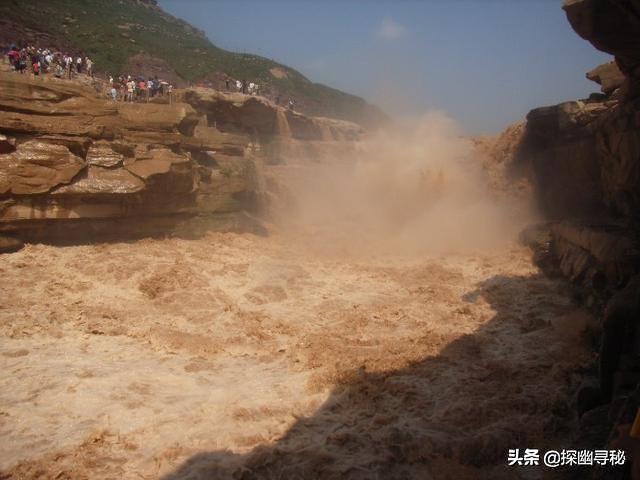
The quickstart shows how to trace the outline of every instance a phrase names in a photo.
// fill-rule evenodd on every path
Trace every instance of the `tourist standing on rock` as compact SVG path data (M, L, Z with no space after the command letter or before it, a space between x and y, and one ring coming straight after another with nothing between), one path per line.
M243 85L241 81L240 80L236 80L236 87L238 92L242 91Z
M86 72L88 76L92 76L92 67L93 63L89 57L86 57L85 60L86 68Z
M32 66L34 77L38 77L40 73L40 63L36 58L32 65Z
M126 101L128 97L128 91L127 84L128 78L123 77L125 76L120 76L120 86L122 93L121 99L122 97L123 101Z
M19 62L20 54L16 46L15 45L11 47L11 48L7 55L8 55L10 65L17 71L18 71L17 65Z
M27 66L27 54L25 50L22 50L18 61L18 71L22 74L24 74L26 70Z
M149 102L151 94L151 91L153 87L153 81L149 78L146 83L142 82L145 94L145 98L146 102Z
M126 85L127 87L127 92L129 100L132 103L134 101L135 83L132 79L129 79L129 80Z
M45 56L45 61L47 65L48 68L51 68L53 65L54 61L54 57L53 52L50 51L49 50Z
M150 93L154 98L158 93L160 85L160 81L158 75L155 75L153 79L151 91Z
M82 59L79 55L76 60L77 73L80 74L82 69Z
M172 96L173 94L173 85L171 84L169 84L167 88L167 92L169 97L169 104L172 104L173 102Z
M114 102L114 104L117 100L117 90L115 86L116 85L112 83L111 86L111 92L110 90L112 102Z
M160 80L160 86L159 93L161 96L165 96L167 94L167 90L168 84L166 81L162 80Z
M65 55L64 59L65 67L67 74L68 78L71 79L72 73L72 66L73 58L69 55Z

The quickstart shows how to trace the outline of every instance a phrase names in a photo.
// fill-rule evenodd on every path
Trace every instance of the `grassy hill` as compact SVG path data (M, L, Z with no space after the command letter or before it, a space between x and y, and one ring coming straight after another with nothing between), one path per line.
M128 72L132 58L143 56L151 57L169 68L179 78L190 84L223 72L237 79L245 79L269 86L273 92L295 98L300 109L307 113L351 120L368 126L384 122L386 117L379 109L360 98L311 81L295 70L260 56L230 52L219 48L212 44L201 31L161 10L153 0L3 0L0 4L0 41L6 44L14 42L35 42L42 46L51 46L90 56L95 62L97 71L116 73ZM144 74L148 72L129 72Z

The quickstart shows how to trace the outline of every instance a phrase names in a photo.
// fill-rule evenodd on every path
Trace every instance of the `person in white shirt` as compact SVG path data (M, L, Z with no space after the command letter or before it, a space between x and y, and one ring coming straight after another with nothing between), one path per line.
M92 65L93 63L89 57L86 57L85 59L86 71L87 75L92 76Z
M129 102L133 102L134 100L135 83L131 78L127 83L127 92L129 100Z
M76 61L77 73L79 74L81 73L82 65L82 59L81 57L77 57Z

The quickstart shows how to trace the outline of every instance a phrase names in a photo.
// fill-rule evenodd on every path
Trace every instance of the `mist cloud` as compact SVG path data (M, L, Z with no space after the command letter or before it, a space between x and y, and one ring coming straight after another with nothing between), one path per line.
M407 28L392 19L388 17L383 19L379 27L377 32L378 36L386 40L395 40L402 37L407 33Z

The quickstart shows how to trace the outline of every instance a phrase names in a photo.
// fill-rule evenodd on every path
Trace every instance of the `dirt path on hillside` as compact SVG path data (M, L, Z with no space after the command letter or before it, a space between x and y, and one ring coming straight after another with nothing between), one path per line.
M70 247L30 245L18 253L0 256L2 283L0 319L0 478L168 478L260 478L451 478L518 478L522 472L506 467L506 448L547 447L571 435L574 423L568 396L579 380L573 370L590 359L581 334L590 317L572 305L562 285L539 275L525 250L515 245L499 253L432 258L311 256L288 239L232 234L210 234L198 240L171 239ZM542 478L535 471L525 478Z

